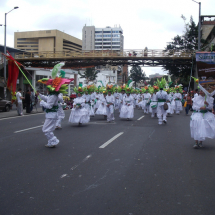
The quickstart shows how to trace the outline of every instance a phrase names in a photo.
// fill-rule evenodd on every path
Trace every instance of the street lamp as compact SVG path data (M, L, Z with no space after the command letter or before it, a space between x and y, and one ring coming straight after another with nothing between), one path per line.
M200 51L201 50L200 46L201 34L201 2L198 2L194 0L191 0L194 2L198 4L199 4L199 19L198 34L198 50Z
M14 10L14 9L18 9L20 7L15 6L17 7L15 7L7 13L5 13L5 27L4 31L5 29L4 34L4 53L6 56L6 18L7 14ZM4 79L6 85L6 58L4 58ZM6 97L6 92L5 94L5 99Z

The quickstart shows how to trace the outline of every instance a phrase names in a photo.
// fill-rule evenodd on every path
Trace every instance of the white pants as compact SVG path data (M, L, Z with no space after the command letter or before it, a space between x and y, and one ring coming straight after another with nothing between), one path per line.
M56 127L60 127L61 129L61 122L63 119L62 118L58 118L56 122Z
M18 103L17 108L17 112L19 116L22 116L23 114L23 107L22 102L20 103Z
M56 123L57 119L53 118L55 119L50 118L46 118L45 122L43 126L42 130L46 136L48 140L48 144L46 145L51 146L56 145L60 142L59 141L54 135L53 131L54 131L56 127Z
M144 108L144 113L148 114L149 112L149 105L146 104Z
M151 108L152 111L151 114L152 119L155 115L156 112L157 114L157 108Z
M162 123L164 120L167 121L166 118L166 114L167 116L166 110L164 110L164 106L162 105L160 106L159 107L158 105L157 110L158 124L162 124Z
M113 105L108 106L110 107L106 107L107 115L107 119L108 123L109 121L113 121L115 119L114 116L114 110Z

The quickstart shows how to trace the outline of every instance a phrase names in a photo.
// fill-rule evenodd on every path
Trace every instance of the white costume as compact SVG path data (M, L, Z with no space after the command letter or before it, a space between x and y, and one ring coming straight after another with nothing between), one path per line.
M95 114L98 115L107 115L107 108L106 107L107 103L106 102L106 98L102 95L100 95L100 103L97 110Z
M65 118L65 114L63 108L63 102L64 104L63 95L61 92L58 96L58 105L57 118L56 127L61 128L61 121Z
M181 113L179 112L183 110L182 105L182 101L181 103L182 97L181 93L175 93L173 99L174 97L175 103L175 108L176 114L177 114Z
M119 106L119 112L120 112L122 107L124 98L126 96L125 92L123 95L121 92L119 99L119 103L120 101Z
M158 106L157 102L158 104L157 100L156 93L153 93L151 97L151 99L149 111L151 113L151 117L154 118L155 114L156 112L157 114L157 104Z
M138 94L137 100L137 104L138 108L141 108L142 107L143 99L143 95L142 94Z
M85 101L85 99L81 97L77 97L75 100L74 98L73 107L71 110L71 113L69 118L69 122L74 123L88 123L90 121L90 117L89 112L85 107L86 106Z
M144 93L144 99L142 105L143 110L144 108L144 113L148 114L149 112L149 104L151 96L150 93Z
M107 117L107 121L109 122L114 120L115 119L114 116L114 104L115 100L113 95L108 95L106 96L106 100L107 106L106 104ZM111 104L108 108L107 105L109 104Z
M133 98L130 94L129 96L126 96L123 101L123 104L121 109L120 116L118 117L123 118L130 119L134 117L134 111L133 102Z
M115 103L115 110L119 109L120 103L120 93L116 92L114 93Z
M203 141L206 139L204 138L209 138L214 139L215 137L215 115L207 110L212 110L214 98L209 96L207 96L206 101L209 104L207 105L204 104L205 100L205 96L203 97L200 95L193 98L193 104L192 108L194 111L191 116L190 126L191 132L191 137L195 139L193 140ZM199 109L203 107L206 107L206 111L202 110Z
M166 110L164 110L164 103L166 102L167 98L167 93L165 91L161 90L156 93L156 97L158 101L157 111L158 123L160 126L162 123L162 121L167 122L166 118L167 112L166 114Z
M93 107L92 104L93 106L93 101L91 101L91 96L92 95L86 94L88 95L85 94L81 97L85 99L85 107L88 111L90 116L94 116L95 115L94 112ZM92 97L93 98L94 98L94 94Z
M96 111L98 108L100 104L100 100L101 96L104 96L98 93L96 93L95 96L95 102L93 103L95 103L94 107L94 111Z
M17 106L17 112L19 116L22 116L23 114L23 106L21 97L22 97L21 93L19 92L17 92L16 95L18 105Z
M48 140L48 144L45 146L47 146L51 147L56 145L60 142L59 141L54 135L53 131L55 130L56 126L57 117L58 103L58 96L55 94L51 94L48 96L46 96L39 94L39 97L43 100L40 102L40 106L44 106L42 107L46 108L46 119L43 126L42 130L46 136Z
M168 107L167 114L174 114L174 110L171 101L172 103L173 98L170 93L169 95L168 93L167 98L167 103Z

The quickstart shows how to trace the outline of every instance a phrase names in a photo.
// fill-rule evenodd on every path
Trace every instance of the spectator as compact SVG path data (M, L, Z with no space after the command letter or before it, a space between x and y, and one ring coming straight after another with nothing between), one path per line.
M18 102L17 107L17 112L19 116L22 116L23 114L23 110L22 101L24 98L24 96L23 98L21 93L22 89L20 88L19 88L17 94L16 92L17 104Z
M185 108L186 114L187 116L192 105L192 98L189 92L188 92L186 97L183 98L186 99L187 103L186 107Z
M26 113L30 113L31 111L31 93L28 89L27 92L25 96L26 109Z

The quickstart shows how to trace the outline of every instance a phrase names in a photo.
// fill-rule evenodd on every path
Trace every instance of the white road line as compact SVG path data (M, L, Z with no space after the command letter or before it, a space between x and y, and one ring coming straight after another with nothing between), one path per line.
M120 133L116 135L112 138L99 147L100 148L104 148L116 139L124 133L125 132L120 132Z
M16 133L17 133L29 130L41 127L44 125L39 125L41 126L38 126L30 128L17 131L13 132Z
M140 120L145 117L143 116L138 119L136 120Z
M4 120L8 119L19 118L30 116L38 115L41 114L45 114L43 113L38 113L34 114L24 115L23 116L9 117L1 118L0 120Z

